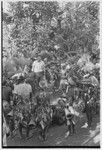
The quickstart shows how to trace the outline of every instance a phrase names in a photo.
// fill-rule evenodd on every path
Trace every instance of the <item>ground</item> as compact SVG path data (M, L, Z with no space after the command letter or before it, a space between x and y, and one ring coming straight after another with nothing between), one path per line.
M99 115L94 115L91 129L87 128L89 127L83 127L82 129L82 126L84 126L86 122L86 116L87 115L83 114L83 117L78 119L78 120L76 124L76 133L73 135L66 138L65 137L65 133L66 135L67 128L65 124L60 126L57 125L51 126L47 135L47 140L45 141L40 140L38 135L38 131L35 129L33 129L30 133L30 138L26 140L22 139L20 139L18 131L15 137L11 139L10 136L7 141L8 146L22 146L26 147L38 146L70 146L99 146L100 144L98 139L100 134L98 133L94 138L90 139L91 138L91 134L89 133L95 132L96 126L99 124L100 120ZM96 138L96 142L94 141ZM89 139L91 140L88 140ZM84 143L85 142L87 143Z
M36 130L32 130L30 134L32 137L26 140L22 140L19 138L19 134L17 132L17 135L13 138L8 138L8 142L7 140L8 146L98 146L99 146L99 142L95 143L93 140L93 139L89 141L85 144L83 145L83 143L89 139L90 139L90 131L94 131L97 125L98 122L99 124L99 117L95 116L94 117L92 125L92 128L91 129L85 128L80 128L85 124L86 120L86 117L84 116L83 118L79 119L76 125L76 133L74 135L70 136L69 135L66 139L65 137L66 131L67 130L66 125L56 126L54 126L50 128L47 136L47 140L45 141L40 140L38 137L38 132Z

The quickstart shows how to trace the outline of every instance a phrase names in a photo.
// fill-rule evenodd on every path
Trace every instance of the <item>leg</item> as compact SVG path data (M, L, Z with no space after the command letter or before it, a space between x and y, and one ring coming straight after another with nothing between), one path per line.
M39 86L39 77L40 76L36 75L36 83L37 89Z
M70 134L71 136L71 129L70 125L67 125L67 129L65 137L66 139Z
M71 136L71 125L72 124L68 125L69 136L70 134Z
M22 132L23 127L22 123L19 123L18 127L19 131L21 137L23 137Z
M90 106L90 120L92 124L92 108Z
M97 116L100 112L100 107L98 103L96 103L96 114Z
M70 121L70 132L71 136L73 132L73 123L71 119Z
M44 140L48 139L47 138L47 134L49 126L47 125L44 130Z
M12 119L10 122L10 134L12 138L13 136L13 132L15 128L14 125L14 121Z
M86 110L86 114L87 118L88 126L91 127L92 117L91 115L89 105Z
M44 142L46 139L46 126L44 130L43 128L42 135Z
M76 124L72 123L72 127L73 135L75 132L75 125Z
M66 93L68 93L68 90L69 88L67 84Z
M27 125L26 132L26 137L29 137L29 133L30 129L29 125Z

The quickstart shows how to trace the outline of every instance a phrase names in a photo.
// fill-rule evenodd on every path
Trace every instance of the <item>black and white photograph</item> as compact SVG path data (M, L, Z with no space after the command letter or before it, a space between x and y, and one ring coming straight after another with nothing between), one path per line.
M48 1L15 1L2 1L1 4L1 75L1 127L1 134L2 148L100 148L100 65L100 1Z

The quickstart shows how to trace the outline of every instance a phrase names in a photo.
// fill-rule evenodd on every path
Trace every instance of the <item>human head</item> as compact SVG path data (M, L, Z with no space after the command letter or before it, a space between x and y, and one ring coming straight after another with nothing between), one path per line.
M31 78L26 78L25 81L25 83L29 83L30 79Z
M5 100L3 100L3 111L4 111L9 108L9 103Z
M38 56L37 59L39 61L41 61L41 56Z
M24 82L25 78L22 76L20 76L18 80L18 84Z
M69 107L69 103L67 103L65 107L68 109Z
M36 59L33 57L30 58L31 62L32 62Z

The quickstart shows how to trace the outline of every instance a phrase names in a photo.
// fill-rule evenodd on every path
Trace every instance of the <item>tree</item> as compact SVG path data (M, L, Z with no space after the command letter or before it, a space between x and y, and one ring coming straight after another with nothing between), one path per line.
M17 49L18 52L23 53L23 54L25 57L29 57L29 52L33 50L38 46L40 47L46 45L47 45L47 41L46 40L48 37L46 33L47 32L48 34L50 26L49 28L48 28L51 19L53 15L56 15L56 12L58 5L56 2L18 2L14 3L10 2L10 12L12 12L12 18L14 26L12 29L11 34L10 36L13 38L15 43L16 43ZM3 20L6 21L6 19ZM43 42L43 45L42 44ZM43 50L43 47L42 48Z
M99 46L98 41L96 37L99 36L99 3L97 2L93 2L87 1L89 2L67 2L63 10L60 8L58 2L9 2L10 7L9 14L4 14L4 21L7 25L8 26L12 26L9 32L10 33L11 43L15 43L12 45L15 45L15 50L14 55L22 55L25 57L31 57L32 53L35 49L37 46L38 48L38 53L39 53L44 50L51 51L60 59L67 58L71 57L71 61L75 56L79 56L79 50L82 54L83 53L85 46L87 50L91 55L93 52L93 45L95 45L97 50L94 51L99 55L98 44ZM57 50L55 47L56 44L59 48ZM9 22L8 20L9 17Z

